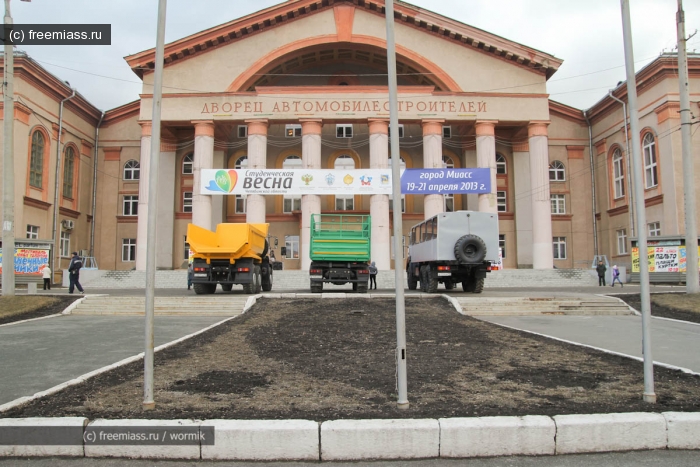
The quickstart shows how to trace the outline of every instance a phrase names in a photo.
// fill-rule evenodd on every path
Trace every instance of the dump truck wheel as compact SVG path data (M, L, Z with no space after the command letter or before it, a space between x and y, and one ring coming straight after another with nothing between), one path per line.
M246 294L255 294L256 292L256 276L254 272L253 275L253 280L252 282L247 284L243 284L243 292Z
M356 283L357 285L357 293L367 293L368 291L368 285L365 281L365 283Z
M230 292L232 289L233 285L231 284L221 284L222 290L226 292Z
M323 289L323 283L321 282L312 282L310 285L311 293L321 293Z
M268 292L272 290L273 277L272 272L270 267L268 265L268 273L262 275L262 279L261 281L262 285L262 289L264 292Z
M261 267L257 266L255 268L254 275L255 293L258 294L262 292L261 275L260 268Z
M468 234L463 236L455 243L454 250L455 259L463 263L479 263L483 261L486 256L487 250L485 242L477 235Z
M193 286L194 290L197 295L210 294L210 284L200 283L194 283Z
M447 281L444 283L446 291L447 290L451 290L454 289L455 285L454 283L450 281Z

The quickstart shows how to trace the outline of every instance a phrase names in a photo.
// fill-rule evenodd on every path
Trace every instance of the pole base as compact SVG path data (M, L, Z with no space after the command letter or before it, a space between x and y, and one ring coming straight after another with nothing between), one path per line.
M142 405L142 407L144 411L150 411L155 410L155 402L144 402Z
M644 393L643 396L643 401L649 403L655 403L657 402L657 398L654 392L650 394Z
M401 410L405 410L409 409L409 402L407 401L405 402L397 402L397 408Z

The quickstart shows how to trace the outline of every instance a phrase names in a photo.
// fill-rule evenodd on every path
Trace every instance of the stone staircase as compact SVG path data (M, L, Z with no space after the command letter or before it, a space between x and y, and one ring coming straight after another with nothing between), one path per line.
M210 295L186 297L155 297L155 305L154 309L155 315L182 316L219 316L223 317L236 316L242 313L248 299L248 295L238 296L228 294L220 297ZM71 313L75 315L115 315L124 316L145 315L145 297L131 296L127 297L100 295L88 295Z
M562 269L540 270L525 269L517 270L507 269L492 272L488 274L485 282L485 290L492 288L538 288L547 287L576 288L584 286L597 286L597 279L588 269ZM89 293L91 289L144 289L146 282L146 271L118 271L84 270L81 274L81 283ZM295 290L300 291L309 288L308 271L296 270L280 270L274 271L272 292ZM186 270L158 270L156 274L155 286L160 289L167 288L183 288L187 286ZM394 271L380 271L377 278L378 289L395 289ZM324 284L324 291L342 291L351 289L350 285L337 286ZM235 286L233 291L240 290L242 286ZM402 283L407 284L405 278Z
M588 298L565 297L560 298L546 297L461 297L454 297L461 308L463 314L471 316L499 316L516 315L520 316L535 315L625 315L633 314L628 305L615 298Z

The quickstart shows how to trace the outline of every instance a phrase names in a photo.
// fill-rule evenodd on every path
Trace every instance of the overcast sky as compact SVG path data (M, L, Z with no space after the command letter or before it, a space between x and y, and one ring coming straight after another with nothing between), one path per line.
M604 97L607 91L626 79L625 75L620 0L411 0L413 4L563 59L564 63L548 83L548 91L552 99L580 109L587 109ZM19 47L58 77L68 82L99 109L107 110L137 99L141 89L140 80L129 68L122 57L155 47L157 0L33 0L29 3L12 0L12 15L15 24L44 23L64 24L77 23L108 23L112 25L112 44L108 46L27 46ZM280 0L169 0L167 6L166 43L278 4ZM664 51L674 51L676 44L676 20L677 0L630 0L636 70L640 69ZM686 31L688 35L700 28L700 0L683 0L686 17ZM700 33L689 41L688 50L700 49Z

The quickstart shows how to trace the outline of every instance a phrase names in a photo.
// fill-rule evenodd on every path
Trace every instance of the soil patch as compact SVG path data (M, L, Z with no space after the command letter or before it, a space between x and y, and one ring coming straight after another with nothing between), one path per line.
M5 413L4 417L32 417L83 416L91 418L217 419L306 419L315 420L385 418L415 418L543 415L645 411L700 411L700 377L662 368L655 368L655 386L658 404L643 403L643 363L513 330L458 314L444 298L406 299L407 357L409 410L396 409L395 337L395 303L393 299L261 299L249 312L203 334L156 354L155 391L156 410L147 413L142 410L143 364L139 362L108 372L56 394Z
M4 324L29 319L41 317L60 313L73 302L81 297L47 296L39 296L32 295L28 296L16 296L12 297L4 296L0 297L0 324Z
M650 310L652 316L668 318L692 322L696 323L700 323L700 294L672 293L660 293L656 294L650 294ZM632 295L616 295L616 297L621 299L638 311L641 311L641 300L639 295L636 294Z

